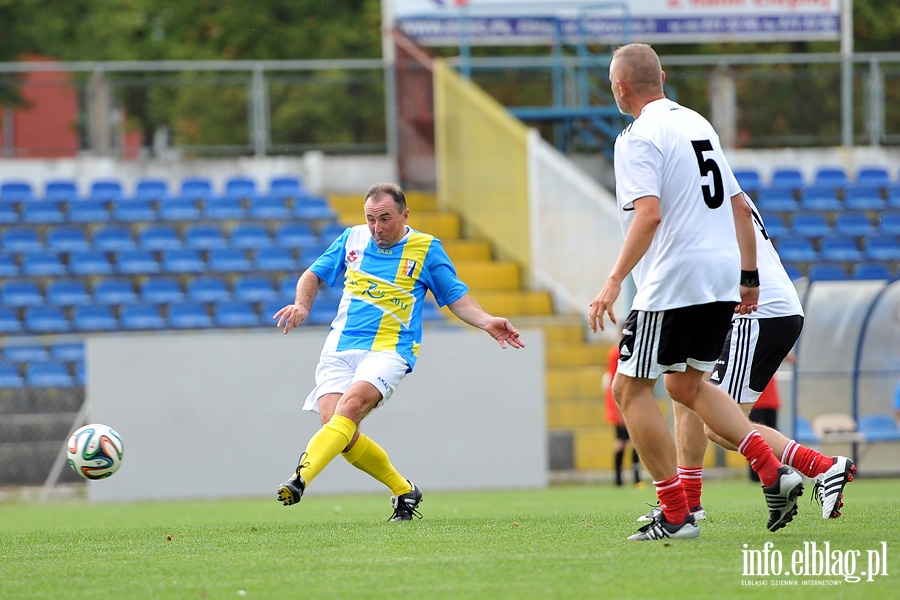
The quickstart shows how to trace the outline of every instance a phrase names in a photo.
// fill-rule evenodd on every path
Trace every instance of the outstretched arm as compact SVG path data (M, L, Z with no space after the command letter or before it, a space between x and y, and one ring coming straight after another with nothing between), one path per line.
M514 348L524 348L525 344L520 340L519 332L506 318L493 316L486 312L470 295L466 294L458 300L448 305L453 314L466 323L483 330L490 334L497 341L501 347L505 349L507 344Z
M288 305L279 310L273 317L277 322L278 327L284 327L283 331L286 335L293 328L299 327L307 318L321 282L321 280L308 268L299 278L297 284L294 304Z

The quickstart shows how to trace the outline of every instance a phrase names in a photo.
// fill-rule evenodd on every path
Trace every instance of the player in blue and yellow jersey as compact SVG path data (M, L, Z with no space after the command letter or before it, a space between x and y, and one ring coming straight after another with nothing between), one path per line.
M320 285L343 283L343 294L316 369L316 386L304 403L304 409L319 413L323 427L310 439L293 476L278 487L277 498L286 506L300 502L305 487L340 453L348 462L386 485L392 491L393 521L411 521L422 498L422 491L394 468L383 448L358 429L366 414L389 399L400 382L414 368L422 337L422 306L429 289L440 306L447 306L459 319L488 333L503 347L524 348L517 329L505 318L489 315L468 293L469 289L459 278L439 239L408 227L409 210L401 187L391 183L373 185L366 193L364 207L367 224L347 228L298 280L295 301L273 315L285 333L305 322Z

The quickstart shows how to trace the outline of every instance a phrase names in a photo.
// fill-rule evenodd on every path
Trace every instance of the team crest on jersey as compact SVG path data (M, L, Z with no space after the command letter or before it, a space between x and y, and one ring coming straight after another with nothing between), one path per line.
M416 261L407 258L406 262L406 266L405 273L407 277L411 277L415 269L416 265Z
M356 250L352 250L346 254L346 261L350 263L352 263L356 261L359 255L358 254Z

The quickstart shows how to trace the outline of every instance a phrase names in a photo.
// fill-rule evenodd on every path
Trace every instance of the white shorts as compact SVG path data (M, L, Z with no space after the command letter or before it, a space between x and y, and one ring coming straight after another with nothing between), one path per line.
M397 353L388 351L347 350L343 351L326 351L322 353L315 372L316 386L307 397L303 407L305 411L319 412L318 400L322 395L333 393L342 394L348 390L352 383L359 381L369 382L381 392L382 398L375 407L380 406L391 397L399 383L404 379L409 369L408 362Z

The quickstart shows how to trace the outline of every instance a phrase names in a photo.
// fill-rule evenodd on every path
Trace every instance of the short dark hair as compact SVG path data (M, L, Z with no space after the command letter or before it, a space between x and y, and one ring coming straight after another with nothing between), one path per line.
M407 203L404 193L401 187L394 183L380 183L371 186L367 191L365 195L365 200L372 198L377 198L385 194L390 196L396 203L401 213L407 209Z

